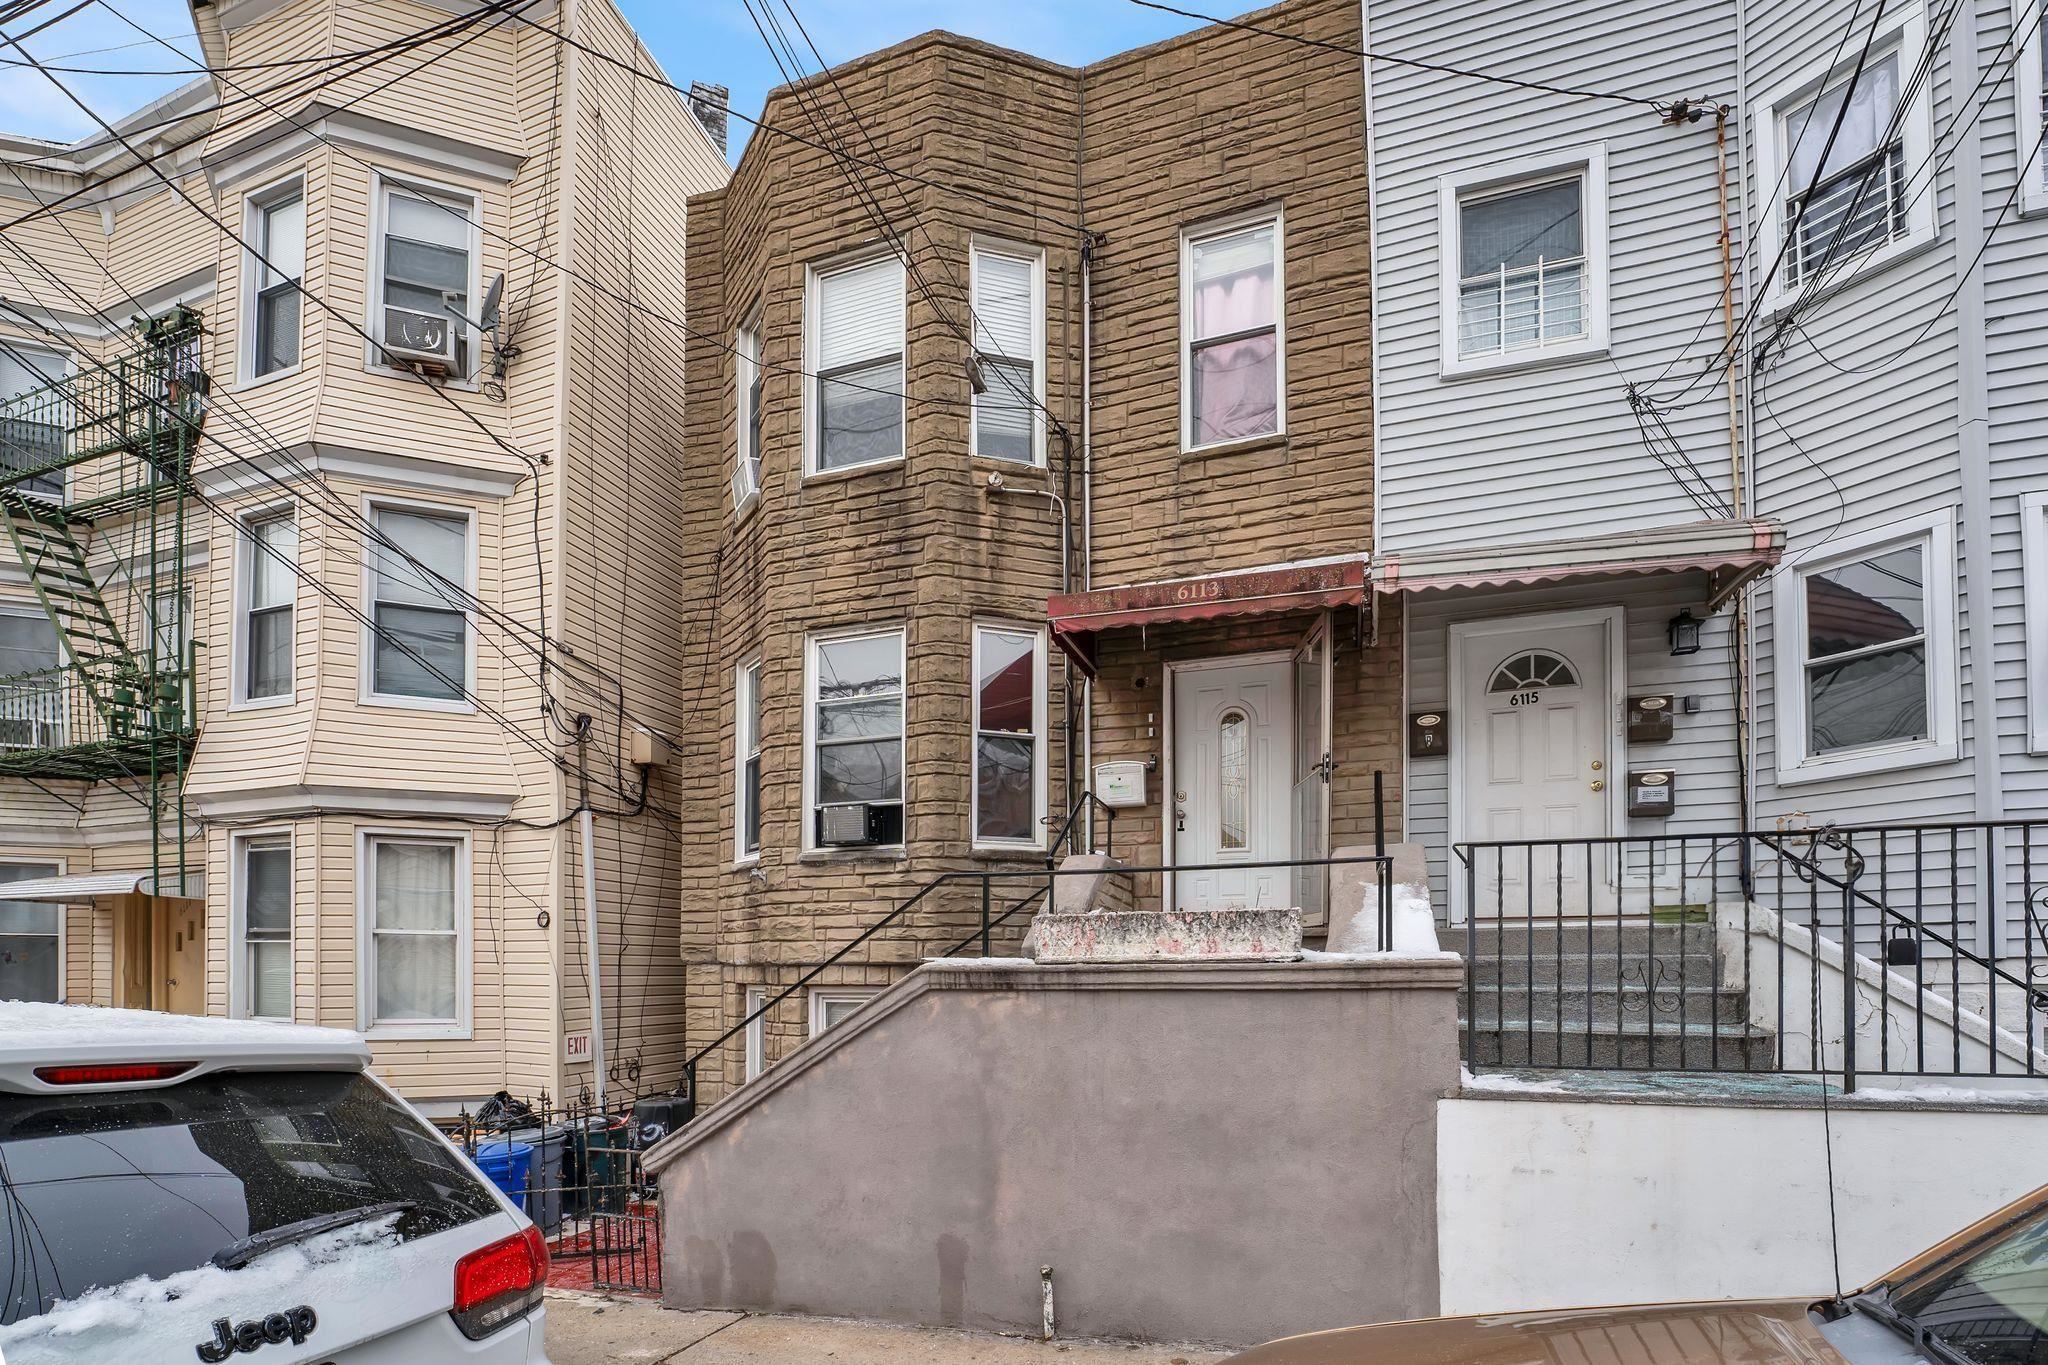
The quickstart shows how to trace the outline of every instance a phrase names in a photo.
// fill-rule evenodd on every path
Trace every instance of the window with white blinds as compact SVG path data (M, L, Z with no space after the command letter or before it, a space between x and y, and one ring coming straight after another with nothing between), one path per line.
M238 840L241 946L235 1005L238 1016L290 1020L293 1014L291 843L288 835Z
M973 452L976 456L1035 464L1043 462L1041 428L1037 415L1043 404L1042 346L1043 280L1042 256L979 246L972 253L972 335L977 371L973 400Z
M364 929L361 1013L365 1027L406 1036L448 1036L466 1031L468 1015L468 882L464 870L468 844L460 837L376 836L364 838L361 922Z
M904 453L904 272L900 259L893 256L815 274L811 281L808 350L813 382L813 421L808 444L811 472L823 472L901 459Z

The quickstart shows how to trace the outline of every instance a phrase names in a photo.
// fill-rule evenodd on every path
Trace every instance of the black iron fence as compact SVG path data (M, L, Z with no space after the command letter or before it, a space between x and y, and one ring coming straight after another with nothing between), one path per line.
M641 1168L641 1153L658 1135L645 1132L632 1103L604 1106L554 1103L544 1092L530 1104L502 1092L472 1113L464 1110L454 1126L456 1140L494 1182L518 1202L548 1240L551 1261L550 1284L561 1287L658 1294L661 1287L661 1227L656 1187Z
M1838 1077L1848 1090L1866 1076L2034 1077L2048 1069L2048 824L2006 822L1782 829L1728 834L1467 843L1454 846L1450 888L1468 962L1462 1029L1468 1066L1613 1070L1782 1072Z

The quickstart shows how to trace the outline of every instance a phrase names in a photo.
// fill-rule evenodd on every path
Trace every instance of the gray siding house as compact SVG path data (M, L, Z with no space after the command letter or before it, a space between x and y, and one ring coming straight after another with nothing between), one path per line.
M1364 0L1375 285L1375 578L1384 621L1400 610L1410 731L1403 804L1409 839L1425 844L1442 916L1597 914L1631 902L1656 913L1724 901L1810 900L1819 928L1864 905L1854 941L1875 957L1897 907L1940 931L1958 999L1972 999L1970 954L2035 974L2048 949L2048 819L2048 322L2040 279L2048 242L2040 8L2021 0L1749 0L1664 10L1582 0L1444 7L1413 0ZM1870 825L1852 838L1853 887L1804 876L1787 894L1780 850Z

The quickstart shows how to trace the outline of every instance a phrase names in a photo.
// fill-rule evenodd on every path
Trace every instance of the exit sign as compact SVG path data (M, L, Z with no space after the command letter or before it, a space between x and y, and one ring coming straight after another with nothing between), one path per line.
M592 1036L589 1030L568 1032L564 1039L564 1060L569 1063L586 1063L592 1061Z

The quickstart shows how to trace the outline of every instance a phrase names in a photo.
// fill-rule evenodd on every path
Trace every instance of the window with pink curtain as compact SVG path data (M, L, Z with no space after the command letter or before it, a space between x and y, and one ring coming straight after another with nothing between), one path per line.
M1189 241L1188 446L1201 446L1279 431L1278 272L1277 223L1267 222Z

